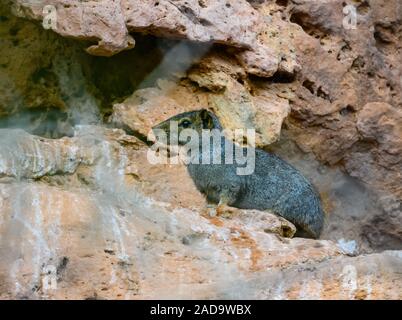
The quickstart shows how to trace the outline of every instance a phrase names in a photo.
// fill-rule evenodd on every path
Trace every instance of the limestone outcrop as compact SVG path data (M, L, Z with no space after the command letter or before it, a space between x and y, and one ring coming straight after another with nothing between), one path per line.
M109 0L7 0L0 5L0 299L142 299L146 298L311 299L401 299L402 235L402 64L402 6L399 0L384 1L234 0ZM214 218L206 213L206 200L196 189L183 164L150 164L148 135L152 126L177 113L202 108L214 111L226 129L256 129L256 146L276 153L295 166L318 187L327 216L322 239L314 240L294 237L295 226L270 212L237 209Z

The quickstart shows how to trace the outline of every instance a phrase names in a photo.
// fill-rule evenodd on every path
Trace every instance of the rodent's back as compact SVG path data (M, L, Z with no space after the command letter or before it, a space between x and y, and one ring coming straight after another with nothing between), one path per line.
M240 189L235 202L231 205L243 209L269 210L285 218L314 237L318 237L322 230L324 216L319 197L313 186L300 172L277 156L260 149L255 149L255 171L249 175L236 175L236 169L245 165L238 165L235 159L234 164L188 164L188 170L198 189L206 195L209 201L218 202L222 186L237 185ZM224 157L224 148L221 149Z
M247 188L244 195L236 205L240 208L248 209L271 210L287 219L306 231L314 237L318 237L322 230L324 221L324 215L319 196L314 187L299 171L276 155L266 152L260 149L256 149L256 157L255 170L253 174L249 176L243 176L247 183Z

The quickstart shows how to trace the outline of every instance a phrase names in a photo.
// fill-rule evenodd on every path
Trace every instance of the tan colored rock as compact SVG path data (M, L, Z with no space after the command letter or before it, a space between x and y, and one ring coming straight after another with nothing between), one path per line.
M402 191L400 182L402 178L402 112L386 103L376 103L367 103L357 114L357 128L362 137L362 141L373 146L369 152L363 152L359 150L353 151L346 156L347 161L345 166L351 175L360 179L379 191L379 200L384 210L373 217L369 217L363 225L366 231L369 235L381 234L386 240L389 246L397 247L402 235L401 222L402 224L402 214L400 207L402 196ZM371 244L381 243L379 245L384 246L383 241L377 241L373 235L369 237Z
M202 94L197 97L194 96L191 87L177 85L173 82L165 80L159 80L157 88L151 88L141 89L137 91L130 97L126 99L123 103L114 105L114 111L112 117L112 122L119 124L125 124L132 130L146 136L149 134L152 127L162 121L176 114L194 109L201 109L207 105L205 100Z
M261 141L258 145L263 146L269 145L279 140L283 122L286 119L290 112L290 108L288 100L284 99L277 95L269 92L256 90L252 99L253 102L257 110L255 121L255 129L260 133Z
M232 79L235 79L247 85L246 81L247 77L246 73L243 67L232 57L223 52L215 50L202 58L199 62L192 66L187 75L189 79L197 83L201 87L205 88L213 92L219 93L219 91L224 90Z
M252 96L247 89L236 81L231 79L223 94L211 94L210 99L211 106L219 118L224 128L233 130L240 129L256 129L256 145L259 146L269 145L279 139L280 131L283 122L290 110L287 100L278 97L274 95L259 95Z
M114 123L127 125L131 129L146 136L154 125L176 114L186 111L208 108L215 112L225 129L235 130L240 129L256 129L256 146L262 146L269 145L279 139L282 123L290 111L288 101L275 94L256 89L252 95L246 83L241 83L245 76L244 70L232 59L227 58L220 54L214 53L207 56L198 64L189 70L187 78L209 91L201 90L185 79L177 84L163 80L159 80L157 88L140 89L122 103L115 105L112 119Z
M98 43L89 47L87 50L90 54L102 56L110 56L126 49L134 47L134 40L128 33L125 23L125 17L123 13L120 1L111 0L93 1L71 1L67 0L53 1L48 0L40 1L32 0L28 1L22 0L16 0L14 10L17 15L39 20L45 23L50 19L55 19L55 25L51 28L60 35L93 41L97 41Z
M265 269L264 264L283 266L295 263L294 254L280 255L273 261L270 255L274 253L274 242L282 247L281 241L263 231L244 230L241 220L225 226L225 220L215 219L211 221L187 210L181 210L168 213L160 209L145 206L144 211L127 211L137 207L133 201L129 207L119 205L106 193L98 195L81 189L76 192L67 192L54 187L50 188L42 185L19 184L15 185L2 185L2 240L2 262L0 268L3 281L1 293L2 298L18 297L33 298L112 298L116 299L160 297L172 297L172 292L183 298L192 292L195 297L212 297L218 293L212 288L226 286L219 281L221 263L228 264L226 269L238 270L245 274ZM329 254L340 254L328 243L308 254L296 240L292 250L296 250L306 259L312 261L321 259ZM156 225L147 219L158 219ZM23 235L24 241L14 244ZM16 213L14 219L10 219L12 211ZM56 281L55 287L51 287L52 281ZM173 271L175 266L179 273ZM20 192L15 194L16 187Z
M396 129L400 117L399 113L402 99L400 88L401 63L402 59L399 40L401 12L397 1L355 2L347 4L355 6L357 14L357 24L355 29L344 27L343 1L304 1L290 2L279 11L284 19L293 22L293 28L287 24L287 30L292 30L297 61L301 68L294 79L280 79L276 84L265 84L264 89L289 100L291 111L287 124L290 139L295 140L303 152L312 152L322 163L341 167L350 175L359 179L372 195L373 207L364 219L355 225L359 238L371 247L380 250L387 248L399 249L401 245L400 220L402 213L400 207L402 201L400 183L401 173L399 145L400 130ZM273 11L272 6L268 3L262 3L254 7L263 14L264 10ZM374 124L377 120L381 123L377 128ZM382 103L375 107L375 103Z
M253 46L253 50L242 51L237 54L238 59L242 64L244 68L248 73L262 77L271 77L277 72L284 74L293 74L301 69L297 58L293 39L295 34L297 34L297 28L293 25L283 21L280 13L276 12L268 2L266 5L262 5L258 10L265 21L265 25L261 32L257 35L257 41Z
M402 160L402 112L398 109L394 108L390 105L386 103L368 103L357 113L357 128L364 139L375 140L379 143L379 148L384 155L389 157L382 159L385 165L389 165L396 164Z
M276 39L269 41L261 41L258 35L268 32L269 22L245 1L223 1L219 0L191 1L177 1L173 3L169 1L142 1L126 0L128 9L126 13L127 17L127 26L130 31L145 32L166 37L184 38L195 41L220 43L243 49L237 56L248 73L269 78L278 70L284 52L278 52L275 47L279 47L280 40ZM290 64L296 64L295 57L289 56L289 72L293 73L294 69Z
M211 280L210 273L215 266L215 252L230 263L246 272L257 270L262 267L265 255L258 246L254 237L267 237L267 244L282 242L266 232L283 232L284 228L294 228L272 215L255 212L242 212L228 220L220 218L205 218L195 211L179 208L166 211L169 203L156 202L140 194L137 189L141 184L130 179L134 171L132 165L137 166L137 173L144 169L145 162L141 165L127 161L138 148L138 142L116 130L107 130L83 126L74 138L60 140L31 142L21 150L15 150L14 157L28 156L24 163L30 164L28 145L36 146L38 163L42 158L39 152L46 153L47 167L59 170L42 170L42 182L25 182L11 181L0 184L1 206L0 232L2 243L2 262L0 266L2 281L1 298L13 297L22 298L131 298L164 296L168 291L155 291L154 277L167 280L166 288L175 284L182 277L194 277L197 284L201 278ZM70 170L61 168L64 150L75 149L68 159L73 160L80 154L92 155L92 160ZM170 277L169 263L182 264L183 272ZM27 165L25 177L38 173L37 167ZM328 254L339 255L339 250L328 243ZM291 258L282 257L276 263L293 263ZM62 189L54 184L69 177L70 182L64 181ZM234 260L232 254L245 256L240 261ZM234 249L231 253L225 241L231 241ZM206 249L196 247L204 241L208 242ZM162 264L154 257L167 257ZM22 238L26 240L15 246L15 241ZM146 253L150 244L152 249L148 258ZM90 171L82 170L82 166L89 167ZM163 191L159 180L159 194ZM200 271L194 274L189 271L195 269ZM180 197L186 198L190 190ZM201 285L197 290L205 291ZM70 191L63 190L69 185ZM207 258L206 262L196 261ZM12 130L8 134L19 133ZM75 174L79 179L74 182Z
M194 0L186 1L157 1L149 0L145 1L131 0L125 0L123 4L127 21L127 26L130 31L150 32L162 36L172 36L186 38L193 41L207 42L211 41L228 44L240 47L250 48L253 44L255 40L255 35L261 28L260 16L255 11L246 1L214 1L208 0L198 1Z
M284 298L293 299L322 298L326 299L343 298L349 299L400 298L397 290L401 280L398 271L402 265L399 255L385 254L354 258L343 258L336 246L330 242L299 239L285 240L265 232L254 224L254 212L246 219L204 218L197 213L184 209L167 212L156 204L142 206L126 197L123 205L106 191L98 194L84 189L68 191L39 184L1 184L1 212L2 258L0 269L2 280L0 294L1 298L118 299L161 298L222 298L227 297ZM130 193L133 198L139 198L134 193ZM237 291L240 284L243 289Z
M164 37L209 43L219 43L241 49L238 56L248 73L266 77L272 76L279 69L292 73L297 65L294 54L288 54L280 39L261 40L260 34L267 33L267 24L272 23L261 15L245 0L238 1L226 0L181 1L151 0L141 1L137 0L111 1L90 1L86 2L61 0L56 1L14 0L15 10L17 15L47 22L50 16L49 9L54 13L57 21L52 29L63 36L99 42L87 48L88 53L101 56L111 56L123 50L132 48L135 42L128 32L140 32Z
M248 73L262 77L269 77L273 76L278 69L279 63L279 57L275 56L274 52L271 48L264 46L260 44L255 45L256 50L254 51L247 50L238 54L239 59L245 69Z
M194 187L189 187L191 180L188 175L178 174L183 167L167 169L166 165L153 166L144 159L146 148L135 138L126 135L121 131L86 126L78 128L75 137L49 141L44 139L30 143L43 153L47 151L48 168L62 168L56 171L44 170L41 180L9 180L0 182L0 227L1 247L0 276L2 280L0 287L0 298L79 299L198 298L312 298L346 298L357 299L384 298L399 298L398 288L401 278L398 272L402 261L397 253L354 258L347 258L339 246L330 241L281 237L294 232L294 226L284 220L269 213L252 210L237 210L227 217L212 217L201 214L204 201L190 202L200 196ZM75 170L65 170L58 159L64 159L63 152L74 145L77 154L92 155L93 161L80 163ZM27 164L32 163L26 148L15 152L14 157L27 157ZM38 172L37 167L27 165L26 171ZM26 141L42 138L26 137Z
M293 234L294 226L273 214L251 210L234 210L223 217L211 217L204 214L205 199L196 189L183 166L170 164L152 165L147 161L147 146L122 131L84 126L78 127L73 137L53 140L29 135L21 131L1 130L0 173L0 298L251 298L296 299L401 299L401 252L393 251L358 256L360 246L367 251L401 248L401 91L400 8L397 1L353 2L358 12L357 30L343 27L343 0L325 2L302 0L285 2L235 1L112 1L15 1L15 13L41 22L44 17L43 4L56 5L59 20L54 31L63 36L92 41L89 54L110 56L132 47L134 43L128 32L140 32L175 39L185 39L205 43L199 55L204 55L213 43L220 43L200 61L172 77L175 81L159 80L154 87L138 90L125 101L114 105L113 121L127 126L140 135L146 135L154 124L180 112L207 107L215 112L227 128L257 128L257 146L266 146L278 140L283 121L291 111L286 123L286 137L294 141L306 153L301 172L309 173L307 162L315 163L312 154L322 163L340 167L336 174L320 174L329 167L318 167L317 175L338 194L329 206L329 224L322 237L339 241L284 238ZM96 115L97 105L89 98L65 102L60 96L71 98L76 91L61 91L68 87L85 87L76 69L58 75L50 65L69 67L56 61L51 42L56 38L14 18L3 22L0 30L7 54L1 56L0 113L13 113L23 106L66 108L81 116L88 108ZM362 196L348 201L364 204L357 209L338 211L351 188ZM340 169L364 182L369 192L354 180L342 181ZM38 82L30 81L38 72ZM339 206L335 215L331 206ZM23 96L25 101L12 104ZM376 198L368 196L370 190Z

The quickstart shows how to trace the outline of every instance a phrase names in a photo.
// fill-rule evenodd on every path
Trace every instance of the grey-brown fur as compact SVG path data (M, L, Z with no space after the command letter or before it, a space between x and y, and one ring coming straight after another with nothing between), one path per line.
M208 201L244 209L270 210L295 224L298 229L299 233L315 238L319 237L323 228L324 216L319 197L311 183L296 169L275 155L256 148L255 153L255 171L250 175L236 175L236 169L241 166L235 160L233 164L199 164L189 163L187 167L190 175L199 191L205 194ZM204 110L181 113L157 125L153 129L161 129L169 134L169 125L172 120L179 122L179 133L183 128L180 123L185 119L185 128L196 129L199 133L203 129L216 129L223 130L214 113ZM222 145L229 142L226 138L222 138ZM245 151L243 147L234 144L234 148L240 148ZM223 157L226 148L221 147ZM206 155L201 153L200 159ZM213 152L212 148L209 152Z

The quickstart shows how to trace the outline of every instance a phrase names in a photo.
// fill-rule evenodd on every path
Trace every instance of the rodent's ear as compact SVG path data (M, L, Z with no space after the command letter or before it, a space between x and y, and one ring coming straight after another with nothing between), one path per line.
M203 127L203 129L211 129L213 126L213 120L210 114L207 109L202 109L200 112L200 117L202 121Z

